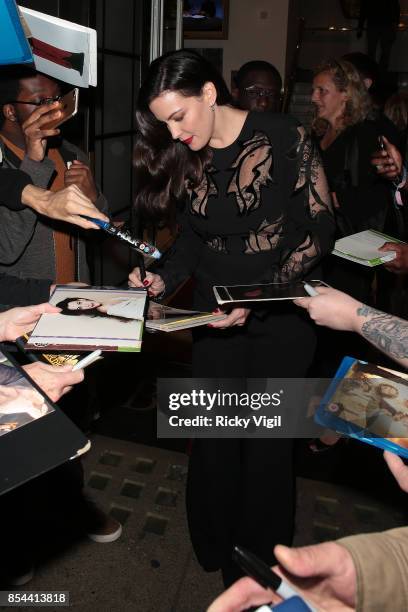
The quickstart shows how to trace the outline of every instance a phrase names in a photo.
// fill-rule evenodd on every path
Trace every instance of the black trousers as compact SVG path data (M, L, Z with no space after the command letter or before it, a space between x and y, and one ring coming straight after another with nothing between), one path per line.
M278 543L290 545L293 537L295 492L292 460L293 440L284 439L204 439L195 441L189 468L187 491L187 516L192 543L199 562L206 571L223 570L226 586L241 575L231 562L233 545L238 544L249 549L269 564L274 564L273 548Z
M269 564L274 562L273 548L277 543L290 544L293 538L295 493L293 467L293 440L289 439L198 439L194 442L189 468L187 491L187 515L192 543L199 562L206 571L222 570L225 584L230 584L242 574L231 561L233 544L240 544L257 554ZM221 331L205 329L196 330L193 352L193 373L195 377L304 377L312 362L315 345L315 333L312 325L293 304L275 304L271 308L271 314L263 319L252 314L247 327ZM237 379L237 390L247 384L242 379Z

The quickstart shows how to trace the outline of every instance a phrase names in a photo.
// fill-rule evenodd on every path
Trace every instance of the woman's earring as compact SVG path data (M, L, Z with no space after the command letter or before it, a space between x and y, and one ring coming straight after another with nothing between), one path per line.
M213 113L214 111L215 113L215 101L214 103L210 105L210 107Z

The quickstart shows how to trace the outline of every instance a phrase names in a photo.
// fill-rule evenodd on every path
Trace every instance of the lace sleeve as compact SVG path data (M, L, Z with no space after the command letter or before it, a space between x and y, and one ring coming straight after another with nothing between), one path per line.
M280 268L276 274L276 280L280 282L294 280L301 278L308 274L321 258L332 249L335 225L331 198L327 181L320 156L316 146L308 135L303 127L297 127L298 138L287 157L296 163L296 181L289 202L289 214L292 224L296 229L296 236L287 236L288 244Z

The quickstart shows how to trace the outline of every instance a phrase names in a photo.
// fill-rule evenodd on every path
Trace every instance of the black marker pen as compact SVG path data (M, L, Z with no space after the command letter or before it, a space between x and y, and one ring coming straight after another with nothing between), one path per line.
M258 582L262 587L272 589L281 597L288 600L294 597L301 598L295 589L286 582L278 575L270 569L271 568L254 554L239 546L235 546L233 552L232 558L244 571L246 574ZM315 612L314 608L307 602L303 602L311 612Z

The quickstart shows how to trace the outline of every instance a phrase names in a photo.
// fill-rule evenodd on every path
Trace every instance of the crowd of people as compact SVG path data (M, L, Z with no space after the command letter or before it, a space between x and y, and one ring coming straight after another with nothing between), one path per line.
M260 307L232 307L223 320L193 330L192 376L206 378L235 378L332 376L345 353L365 359L375 347L406 369L408 361L408 326L398 309L398 301L378 299L384 286L388 297L399 290L408 272L408 245L385 242L381 250L396 250L396 258L384 266L385 275L330 256L334 240L369 228L407 238L404 207L407 188L406 158L408 113L406 93L397 93L381 108L372 92L378 74L373 60L359 53L325 61L315 71L311 101L316 111L310 134L292 117L280 113L282 80L277 69L266 61L252 61L239 68L232 93L211 63L192 51L182 50L159 57L151 65L139 93L136 114L138 132L134 155L137 215L153 227L168 223L178 233L169 255L141 278L139 267L129 272L129 287L145 287L150 297L166 299L188 278L194 278L193 308L209 312L216 308L212 285L282 282L323 278L331 287L317 289L317 296ZM187 487L187 514L192 544L199 562L206 571L221 570L227 591L210 607L210 611L237 611L280 599L248 578L235 582L243 574L230 557L235 543L244 545L270 565L276 564L311 603L326 609L379 609L388 594L395 591L403 610L408 606L408 594L402 574L407 562L406 530L348 538L299 550L291 549L294 527L295 480L292 439L196 439L192 445ZM2 305L23 307L0 313L0 341L12 341L30 329L42 312L60 312L46 303L54 283L90 283L85 244L94 225L80 215L108 221L109 208L81 151L61 137L60 129L47 129L48 121L59 118L60 83L31 68L13 66L0 69L0 288ZM121 525L84 497L82 469L79 459L56 470L89 537L99 542L111 542L121 536ZM35 363L26 369L29 375L55 402L83 379L83 373ZM36 486L46 491L56 474L50 473L0 498L0 516L9 525L18 506L19 520ZM27 533L19 532L26 554L16 556L15 535L4 538L8 580L20 585L32 570ZM59 305L70 316L84 310L95 316L112 315L103 305L75 300ZM386 460L401 487L408 492L408 470L397 457L387 453ZM391 565L387 588L380 592L377 566L367 557L376 555ZM313 448L328 450L321 439Z

